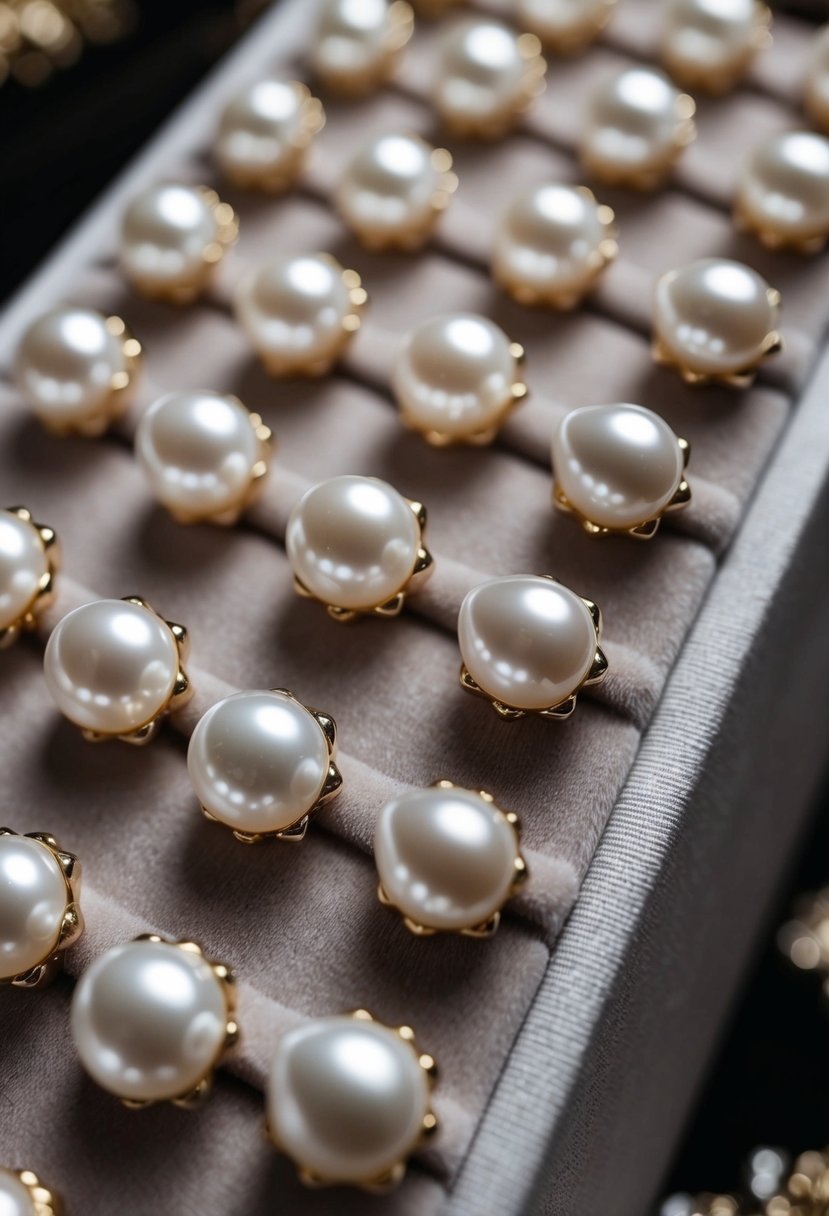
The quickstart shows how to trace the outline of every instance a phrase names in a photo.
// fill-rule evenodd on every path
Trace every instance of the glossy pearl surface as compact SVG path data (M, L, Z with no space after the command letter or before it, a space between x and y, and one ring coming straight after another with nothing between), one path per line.
M307 709L285 693L263 691L238 693L215 704L199 721L190 739L187 760L190 777L198 800L210 814L233 829L250 835L281 831L299 821L318 801L329 771L330 758L327 740L318 722Z
M814 38L806 64L804 88L804 105L810 117L825 131L829 132L829 23L820 29Z
M375 859L382 887L393 905L416 925L437 930L456 931L485 924L503 905L514 884L519 853L516 832L501 810L475 792L458 788L444 789L438 787L407 792L384 806L378 818L374 843Z
M0 979L7 979L24 974L49 958L57 946L66 909L71 900L62 869L51 851L38 841L19 835L2 835L0 839Z
M171 697L179 669L179 654L174 635L164 621L144 607L114 599L104 599L82 605L63 617L49 638L44 657L44 673L48 689L63 714L85 730L110 735L128 734L146 725L161 711Z
M266 77L253 83L234 96L222 112L215 147L215 155L220 168L229 178L242 184L276 188L289 185L298 172L306 149L324 121L322 106L301 83Z
M768 22L766 9L755 0L669 0L665 6L662 40L662 53L669 70L688 83L715 83L720 79L725 86L735 83L761 45Z
M590 612L580 598L566 588L546 578L527 574L495 579L471 589L462 603L458 620L458 636L462 659L474 681L491 697L509 707L536 711L559 705L578 689L592 667L597 649L596 631Z
M161 397L144 412L136 431L135 450L138 461L159 501L170 510L181 515L208 518L241 504L250 488L261 452L249 411L235 398L210 392L177 392Z
M454 313L430 318L416 326L406 337L396 357L392 374L392 387L406 422L419 430L438 433L456 439L472 436L498 423L513 399L512 388L520 378L518 362L508 337L488 318L474 314Z
M517 0L517 20L519 25L530 30L538 36L547 47L564 52L580 49L595 38L607 22L617 0Z
M829 233L829 139L809 132L785 132L768 138L753 150L746 161L738 189L737 203L738 213L753 228L783 242L825 238Z
M151 290L188 289L200 283L205 272L205 252L219 239L219 225L208 199L198 188L189 185L169 183L151 186L136 196L125 211L122 224L121 263L125 274L139 285Z
M662 276L655 287L654 328L657 337L681 366L701 375L731 375L756 365L763 353L764 342L777 325L778 307L769 297L769 285L750 267L728 259L710 258L697 261Z
M429 1106L428 1082L414 1049L388 1027L343 1016L316 1019L288 1033L279 1044L270 1071L266 1100L269 1126L277 1144L299 1164L319 1178L330 1181L358 1182L378 1177L406 1158L418 1141Z
M336 203L346 223L369 245L405 245L410 240L423 239L450 198L445 185L452 158L444 150L438 152L422 138L413 134L388 134L373 140L358 151L345 170L336 191Z
M512 30L498 22L481 19L459 19L450 26L441 38L432 97L444 120L454 129L471 133L486 133L487 129L495 131L505 127L538 90L543 70L543 60L537 73L529 66L518 37Z
M82 976L75 990L71 1010L71 1031L83 1067L100 1086L120 1097L135 1101L156 1101L180 1097L190 1093L211 1070L225 1044L228 1010L221 983L203 957L170 943L144 940L116 946L97 959Z
M676 157L684 141L688 142L691 135L690 116L693 112L693 104L679 92L662 73L648 68L636 67L612 75L595 90L588 102L586 124L581 143L582 159L592 172L609 180L642 180L664 173Z
M579 515L597 525L616 530L630 529L659 516L675 494L683 475L683 457L675 433L657 414L640 406L625 404L584 406L565 416L552 440L552 461L556 485Z
M37 528L30 522L22 519L10 511L0 510L0 631L20 621L31 608L39 593L41 582L49 571L49 563L45 547Z
M20 390L41 420L58 428L94 418L108 402L114 387L126 380L127 366L123 340L108 330L105 317L89 308L61 307L50 311L32 323L21 338L16 357L16 377Z
M366 91L385 76L393 64L396 52L404 45L411 32L411 15L406 6L395 5L387 0L323 0L320 6L316 35L310 48L314 71L330 85L355 93Z
M11 1170L0 1167L0 1216L38 1216L29 1190Z
M317 484L307 491L292 510L286 530L286 548L294 574L313 595L324 603L350 610L366 610L391 600L407 583L414 569L420 544L420 526L409 504L393 487L378 479L359 476L341 476Z

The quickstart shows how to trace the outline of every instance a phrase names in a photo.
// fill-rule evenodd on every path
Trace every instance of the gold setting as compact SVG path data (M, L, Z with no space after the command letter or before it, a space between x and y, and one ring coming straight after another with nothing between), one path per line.
M657 515L628 528L613 528L597 524L590 520L575 508L555 482L553 489L553 498L554 506L563 513L572 515L581 525L585 532L590 536L621 535L628 535L640 540L649 540L655 535L665 514L683 509L690 503L692 496L691 488L684 474L690 458L690 444L685 439L677 437L677 444L682 454L683 472L673 496Z
M464 662L460 666L459 682L463 689L488 701L502 720L515 721L528 716L537 716L547 719L561 721L571 717L576 707L578 694L585 688L600 684L607 674L608 661L600 645L602 624L601 611L594 602L584 597L578 597L588 610L593 622L596 638L596 649L593 662L587 674L568 696L558 703L538 710L511 706L493 697L474 680ZM549 574L538 576L560 585L559 581Z
M630 168L606 164L600 157L595 157L583 146L580 156L582 165L591 176L611 186L618 186L646 192L659 188L665 181L683 152L696 139L697 131L695 120L696 104L689 94L679 93L674 102L676 121L671 144L659 164L641 168Z
M209 966L220 986L225 1000L226 1012L225 1038L204 1076L190 1091L170 1099L148 1099L144 1100L121 1098L122 1105L131 1110L138 1110L168 1102L177 1107L190 1110L198 1108L206 1099L212 1090L214 1069L227 1051L237 1043L239 1036L239 1027L235 1017L236 1003L236 980L234 971L226 964L207 959L201 946L193 941L171 941L156 934L141 934L133 940L167 944L200 958Z
M445 211L458 187L459 181L457 175L452 171L453 157L446 148L432 148L429 159L432 167L438 175L438 180L429 202L429 211L423 216L414 220L397 232L379 230L370 225L364 227L342 216L345 221L365 248L372 252L395 250L412 252L422 247L432 234L441 215Z
M454 933L467 937L478 939L487 939L493 936L499 927L503 905L512 898L528 878L528 868L520 850L520 823L517 815L513 812L506 812L496 803L493 795L484 789L471 790L485 802L493 806L511 826L515 835L516 855L512 885L506 895L501 908L484 922L457 930L442 930L417 923L403 913L392 901L383 887L382 883L378 884L377 892L378 900L383 906L391 909L399 914L407 930L415 936L427 937L448 933ZM431 788L447 790L460 788L466 790L448 779L441 779L433 783Z
M280 164L262 169L245 168L217 156L221 171L226 180L243 189L254 189L273 194L280 194L290 188L302 171L311 143L325 126L326 116L322 102L314 96L306 85L298 81L291 81L291 86L300 101L299 129L291 135L289 151Z
M237 523L242 514L257 502L263 490L269 470L269 461L272 454L272 431L263 421L259 413L249 412L236 395L228 394L227 398L245 410L257 443L257 452L256 459L251 469L248 484L235 503L216 512L187 512L165 504L167 511L174 520L183 525L188 525L206 522L221 526L232 526Z
M216 267L238 238L239 222L233 207L221 200L217 192L210 187L199 185L192 188L200 195L212 214L216 227L215 237L203 247L201 255L202 264L200 272L188 283L164 284L131 275L131 280L138 291L148 298L160 300L179 305L188 305L200 296L211 281Z
M356 98L366 95L389 79L396 69L400 55L414 33L414 14L411 5L405 0L393 0L388 9L388 25L384 38L383 52L376 62L358 76L352 72L339 70L314 59L314 70L317 77L331 92L347 98Z
M519 20L524 26L539 37L545 49L561 56L573 56L582 53L601 33L608 23L614 11L617 0L604 0L604 9L594 14L587 28L568 32L563 30L555 32L544 29L540 23L534 23L519 10Z
M17 1171L10 1171L28 1192L32 1205L34 1216L62 1216L63 1207L59 1197L42 1183L37 1175L33 1171L24 1169Z
M50 853L60 868L66 888L66 904L57 941L46 956L37 964L24 973L6 977L0 976L0 985L7 984L24 989L38 989L49 983L62 968L64 952L78 941L84 930L84 921L80 906L81 864L75 855L62 849L54 837L47 833L25 833L24 838L36 841ZM0 827L0 837L23 835L7 827Z
M325 738L330 761L326 778L317 799L310 808L285 828L263 833L247 833L231 829L234 837L243 844L255 844L272 839L295 843L301 842L305 837L310 819L318 810L340 794L343 784L343 778L334 760L337 747L337 729L335 721L330 715L305 705L288 688L278 688L270 690L289 697L304 709L315 719ZM224 827L229 827L202 805L201 809L205 818Z
M741 192L739 190L735 198L733 213L733 220L736 230L753 235L763 247L773 252L790 252L808 255L819 253L826 245L829 238L829 232L825 231L807 235L781 232L759 219L752 212L746 204Z
M7 514L13 515L22 521L29 524L37 532L43 547L47 562L47 568L42 577L35 595L26 608L15 620L0 628L0 650L10 647L23 632L30 632L36 628L38 617L53 603L55 596L55 577L60 567L61 556L59 543L55 531L49 526L35 522L29 510L21 505L5 509Z
M338 622L347 623L368 615L391 619L399 615L407 598L421 588L432 572L435 560L425 545L423 537L427 520L427 509L422 503L408 499L404 499L414 515L420 528L420 534L413 568L406 581L391 598L379 604L353 609L345 608L319 599L295 575L293 581L295 591L301 596L324 604L330 617Z
M168 714L178 711L185 705L192 695L192 686L183 666L189 652L189 637L187 629L182 625L166 620L143 598L135 596L122 597L122 602L133 604L151 613L164 623L173 635L179 655L179 669L170 695L148 722L127 733L117 733L99 732L81 728L82 737L87 741L95 743L115 739L138 746L146 745L157 735L163 720Z
M422 427L416 419L400 405L400 422L408 429L419 434L432 446L438 448L463 445L476 446L486 446L493 442L506 419L512 412L528 395L528 388L523 379L517 378L509 387L506 398L494 421L483 429L468 434L458 435ZM523 345L513 341L509 347L509 352L515 361L519 370L525 361L525 351Z
M317 378L327 374L335 364L362 324L362 314L368 301L368 296L358 272L352 269L342 269L341 280L348 294L348 310L342 318L339 338L330 353L311 363L299 356L275 355L260 348L260 355L266 372L274 377L300 376L310 378Z
M673 53L669 40L663 45L661 56L664 67L676 82L685 88L718 96L728 92L736 86L746 73L759 53L770 48L773 41L771 33L772 13L768 6L760 0L754 0L754 26L750 39L740 55L728 64L690 64Z
M523 70L520 88L511 103L496 113L480 117L454 114L438 103L438 108L442 122L455 137L466 138L498 139L508 133L522 115L541 94L546 86L545 76L547 64L541 52L541 41L534 33L526 32L517 35L516 42L519 55L523 62Z

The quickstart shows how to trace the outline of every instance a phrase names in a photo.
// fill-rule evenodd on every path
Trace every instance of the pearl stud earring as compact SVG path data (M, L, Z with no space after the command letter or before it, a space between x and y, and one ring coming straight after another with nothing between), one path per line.
M349 96L365 95L375 89L393 74L402 50L411 37L414 26L413 13L409 4L401 0L322 0L316 33L311 46L311 62L314 73L332 92Z
M24 507L14 507L0 511L0 651L13 644L22 632L34 629L39 615L53 602L55 577L60 561L60 551L55 532L50 527L34 522L28 509Z
M296 592L324 603L331 618L344 623L366 614L388 617L398 616L406 599L430 575L434 560L422 541L427 518L424 505L405 498L383 480L359 476L341 476L317 484L307 491L291 511L286 532L286 549L294 574Z
M651 190L661 185L682 152L695 139L696 131L693 119L695 105L691 97L678 91L662 73L648 68L636 67L613 75L599 86L589 99L585 126L580 145L581 164L594 177L609 184Z
M83 1067L96 1082L133 1110L168 1100L178 1107L192 1108L205 1099L211 1090L213 1070L223 1055L238 1039L233 972L224 964L209 961L195 942L169 942L156 935L147 935L109 950L90 966L77 984L71 1006L71 1033Z
M764 246L773 249L787 249L804 253L817 252L824 246L829 235L829 139L810 132L786 132L771 136L753 150L744 165L735 201L735 223L739 228L753 232Z
M547 184L524 191L511 202L500 217L494 238L491 271L495 281L521 304L546 306L559 309L573 309L591 289L605 268L618 254L614 213L610 207L599 203L589 189L561 184Z
M687 506L692 496L685 474L690 451L688 441L678 438L663 419L648 409L628 404L586 406L567 413L553 437L554 506L575 516L589 535L623 533L647 540L655 534L664 513Z
M143 190L128 206L122 221L121 264L124 273L138 291L149 297L180 304L192 303L206 287L217 264L238 237L238 223L233 209L210 188L177 183L165 183Z
M186 524L205 521L226 525L234 524L260 493L267 473L271 433L258 414L251 414L236 397L203 391L170 393L153 403L142 416L135 434L136 456L157 498L177 521Z
M442 932L453 932L477 938L491 937L497 930L503 905L527 877L527 867L520 853L517 815L501 811L488 792L463 789L444 779L429 788L405 793L384 806L378 818L374 844L375 859L380 881L378 896L381 903L400 912L406 927L418 937Z
M266 78L249 85L231 99L222 111L214 151L216 161L225 178L242 188L253 188L275 193L282 192L294 183L302 170L309 148L326 121L322 104L303 83Z
M661 43L662 62L673 78L686 88L720 94L732 89L746 73L757 54L771 45L770 25L772 11L760 0L730 0L725 4L712 5L709 0L669 0L664 7L664 20Z
M453 313L430 318L416 326L406 337L395 359L391 380L404 425L418 432L433 446L444 446L455 443L486 444L492 441L505 418L528 393L519 369L524 357L523 347L509 340L500 328L487 318L475 314Z
M570 717L576 706L577 695L584 687L600 683L606 675L608 663L600 647L601 615L598 607L547 576L518 575L494 579L471 589L461 605L458 621L458 640L463 661L459 681L464 689L487 699L504 720L514 720L533 714L558 720Z
M806 65L803 98L804 107L810 119L825 132L829 134L829 25L824 25L814 36Z
M545 61L540 52L540 40L532 33L517 34L499 22L481 19L460 19L450 26L441 41L432 93L433 100L442 120L453 134L462 137L498 138L506 133L544 88Z
M653 320L653 356L657 363L677 369L684 380L691 384L720 383L736 388L746 388L753 382L759 363L783 348L778 326L780 295L753 268L727 259L702 259L662 275L656 284Z
M372 250L398 249L415 250L426 242L457 187L457 176L451 171L452 157L446 149L432 147L416 134L388 134L373 140L362 148L345 169L336 191L336 204L342 217L364 246Z
M162 718L182 707L192 693L189 681L182 667L189 641L185 627L163 620L143 599L131 597L120 600L104 599L82 605L63 617L51 634L44 655L44 673L48 689L63 714L81 728L84 738L92 742L113 738L144 745L157 734Z
M242 279L236 294L236 311L238 319L259 354L268 373L275 376L321 376L329 371L359 328L367 296L357 272L345 269L328 253L285 255L272 258Z
M47 429L58 435L77 434L98 437L128 406L140 365L141 346L119 316L106 317L90 309L67 306L57 308L37 318L23 334L16 353L15 372L18 387L38 418Z
M276 1147L295 1161L301 1181L310 1186L352 1184L371 1192L384 1192L399 1184L405 1173L407 1158L438 1125L429 1101L437 1067L432 1057L420 1051L410 1027L388 1028L362 1009L352 1014L315 1019L287 1033L279 1044L269 1073L266 1095L268 1132Z
M31 1170L13 1170L0 1166L0 1210L7 1216L60 1216L62 1209L58 1195L43 1185L38 1176Z
M578 54L597 38L608 22L614 9L617 0L518 0L516 20L521 27L529 30L538 36L545 48L562 55Z
M41 833L21 835L8 828L0 828L0 983L23 988L38 988L52 979L62 965L63 955L82 936L84 925L79 903L81 867L76 857L60 847L54 837Z
M306 707L285 689L236 693L212 706L196 725L189 743L187 761L191 781L206 817L232 828L234 836L244 843L256 843L268 837L294 842L304 839L311 814L341 792L342 778L334 760L336 749L336 725L330 715Z

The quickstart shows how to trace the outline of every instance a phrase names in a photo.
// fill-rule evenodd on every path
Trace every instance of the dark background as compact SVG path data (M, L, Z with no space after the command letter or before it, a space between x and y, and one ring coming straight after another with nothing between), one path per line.
M256 0L179 0L136 5L133 31L116 44L86 48L76 66L55 73L37 89L27 88L11 78L0 86L0 296L4 297L36 266L54 244L256 15ZM776 951L775 930L788 916L796 894L829 882L829 785L815 808L813 830L776 906L770 910L764 943L714 1062L666 1185L666 1191L734 1190L741 1186L743 1161L755 1145L782 1146L793 1153L829 1144L829 1010L816 975L795 971ZM812 0L789 6L819 10Z

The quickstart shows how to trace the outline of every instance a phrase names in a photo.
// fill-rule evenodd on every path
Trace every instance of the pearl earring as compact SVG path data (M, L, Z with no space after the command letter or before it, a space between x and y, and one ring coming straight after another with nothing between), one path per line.
M51 634L44 655L44 673L47 686L61 713L81 728L84 738L94 742L112 738L143 745L156 736L163 716L182 707L193 692L182 664L190 644L185 627L163 620L142 598L130 597L122 600L104 599L82 605L63 617Z
M279 193L291 186L299 176L312 143L325 124L325 114L322 104L303 83L267 78L249 85L230 100L222 111L214 151L217 163L224 176L237 186Z
M60 1216L62 1206L59 1197L44 1185L32 1170L16 1170L0 1167L0 1209L9 1216Z
M734 216L737 227L754 233L763 245L772 249L787 249L804 253L814 253L823 248L829 235L829 139L810 132L785 132L772 136L753 149L744 165L736 194Z
M88 967L76 986L71 1008L71 1032L82 1065L96 1083L134 1110L165 1101L190 1109L205 1099L210 1092L214 1067L238 1038L233 972L224 964L209 961L195 942L169 942L156 935L147 935L109 950Z
M428 936L442 931L480 938L491 937L497 930L503 905L527 878L527 868L520 852L517 815L501 811L487 791L463 789L444 779L429 788L407 792L385 805L379 814L374 842L375 859L380 881L378 895L380 902L400 913L407 928L417 936Z
M315 74L332 92L348 96L361 96L373 91L393 74L402 51L412 35L414 24L412 8L403 0L361 0L356 4L349 0L322 0L316 32L311 44L311 65Z
M552 439L555 507L574 516L589 535L623 533L647 540L655 534L664 513L688 506L692 494L684 474L690 452L688 441L678 438L663 419L648 409L628 404L586 406L567 413Z
M285 1035L278 1046L269 1073L266 1094L268 1133L275 1146L295 1161L301 1181L310 1186L351 1184L372 1192L384 1192L399 1184L405 1173L407 1157L438 1127L429 1099L437 1068L433 1058L420 1050L410 1027L388 1028L362 1009L352 1014L315 1019Z
M611 18L617 0L518 0L516 20L521 28L527 29L538 36L545 47L560 55L570 55L580 53L596 39Z
M486 698L503 720L516 720L532 713L559 721L573 714L578 694L583 688L603 681L608 665L600 646L601 614L594 602L584 599L548 576L517 575L494 579L472 589L463 600L458 617L458 637L462 660L460 683L465 690Z
M41 833L21 835L8 828L0 828L0 967L0 983L23 988L39 988L53 978L62 965L64 952L78 941L83 932L84 924L79 902L81 875L81 867L77 858L60 847L54 837Z
M54 530L46 525L35 523L29 510L23 506L0 510L0 650L12 645L22 632L34 629L40 614L53 602L55 593L55 576L60 564L60 548Z
M664 21L661 43L661 55L664 66L674 79L686 88L720 94L732 89L746 73L757 54L771 45L770 25L772 17L770 8L759 0L729 0L728 4L716 6L704 0L669 0L664 9Z

